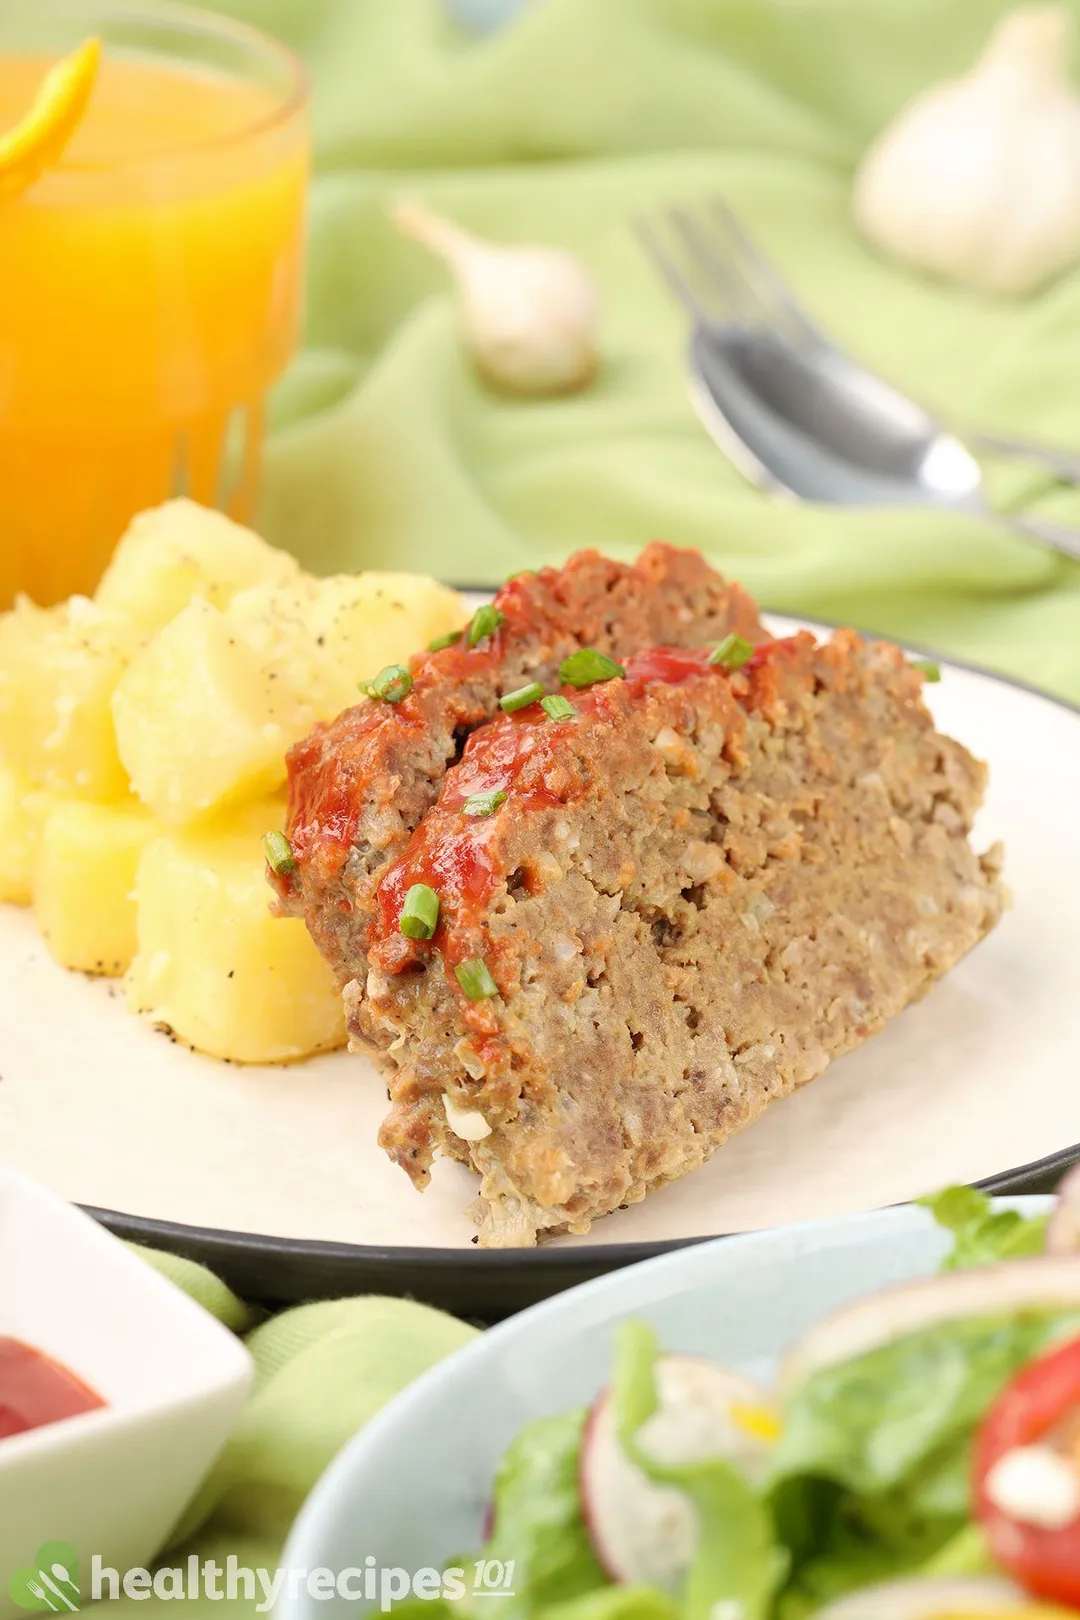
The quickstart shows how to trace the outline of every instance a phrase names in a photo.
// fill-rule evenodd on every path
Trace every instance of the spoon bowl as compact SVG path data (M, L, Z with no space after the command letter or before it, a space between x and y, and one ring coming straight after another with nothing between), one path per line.
M879 379L830 353L797 351L771 330L730 323L693 328L689 350L692 402L710 433L724 439L725 448L748 478L795 499L847 506L947 506L977 514L985 510L980 465L964 445L917 405Z

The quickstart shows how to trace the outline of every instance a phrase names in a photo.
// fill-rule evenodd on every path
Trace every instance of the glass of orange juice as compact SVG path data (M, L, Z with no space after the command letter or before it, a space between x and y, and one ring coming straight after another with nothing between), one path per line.
M104 43L101 65L85 115L58 162L22 192L0 200L0 609L21 589L42 603L92 590L131 514L180 493L244 519L250 516L257 489L265 394L294 351L299 332L308 154L307 93L302 66L288 49L250 27L163 0L0 0L0 131L21 121L48 67L93 35Z

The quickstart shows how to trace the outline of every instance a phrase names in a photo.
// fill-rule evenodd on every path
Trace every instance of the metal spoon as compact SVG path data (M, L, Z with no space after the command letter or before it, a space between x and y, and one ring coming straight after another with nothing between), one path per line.
M1063 525L992 509L987 501L981 467L965 445L911 402L875 378L827 353L807 358L769 332L732 326L728 330L696 327L690 341L691 396L702 421L743 473L760 487L802 500L846 506L931 506L967 514L1080 559L1080 533Z
M665 238L643 221L637 227L648 252L693 318L688 353L691 398L707 430L752 483L773 493L805 501L844 506L932 507L970 515L1080 560L1080 530L989 507L981 467L967 446L938 420L844 353L812 322L725 206L717 202L706 215L675 208L668 213ZM1038 462L1062 478L1080 482L1080 458L1054 449L970 434L983 448Z

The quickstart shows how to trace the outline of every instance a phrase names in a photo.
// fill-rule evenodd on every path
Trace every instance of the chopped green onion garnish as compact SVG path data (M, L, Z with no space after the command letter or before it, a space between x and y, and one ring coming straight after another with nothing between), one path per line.
M287 875L296 870L297 863L290 842L280 831L269 831L262 838L262 849L267 863L276 875Z
M477 608L468 626L467 641L470 648L476 647L478 643L497 630L504 621L504 614L492 604L488 603Z
M361 689L371 698L392 703L398 703L407 696L413 687L413 677L405 666L397 664L384 667L370 682L361 683Z
M438 923L440 902L437 893L427 885L419 883L409 887L399 919L399 930L405 937L416 940L430 939L434 935Z
M533 682L504 696L500 700L500 706L506 713L512 713L531 705L540 700L543 695L543 686L538 682Z
M505 583L509 583L519 578L532 576L536 574L536 570L528 568L516 570L506 576Z
M459 629L437 637L428 644L428 651L434 653L445 649L457 643L461 637L462 631Z
M615 678L624 677L625 673L623 666L607 656L591 648L582 648L565 659L560 666L560 678L563 683L581 687L585 687Z
M541 706L552 721L560 721L572 718L577 711L572 703L561 695L556 694L541 698Z
M494 996L498 994L498 988L485 962L481 959L472 959L459 964L455 969L455 974L464 993L469 1000L474 1002Z
M941 672L940 667L936 662L927 660L912 660L910 667L920 672L927 683L936 683L941 681Z
M708 661L710 665L719 666L733 670L742 667L750 658L754 650L752 644L743 638L730 633L718 644L711 654Z
M463 803L462 810L465 815L472 817L482 817L491 815L502 804L507 801L508 795L505 790L493 790L468 796Z

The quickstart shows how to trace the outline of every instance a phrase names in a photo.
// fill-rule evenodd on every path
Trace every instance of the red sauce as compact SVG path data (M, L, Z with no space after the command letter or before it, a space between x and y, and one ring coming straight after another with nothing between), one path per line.
M661 682L672 685L680 685L709 672L709 649L678 649L662 647L648 649L633 655L624 661L627 680L633 682Z
M451 725L476 726L486 715L468 696L469 682L503 656L511 624L508 620L477 647L470 649L464 639L435 654L423 653L411 660L414 692L397 704L366 703L345 711L332 725L321 725L289 751L287 758L289 785L289 835L296 859L302 865L316 857L330 871L340 869L355 838L359 814L370 793L378 788L377 771L385 766L378 749L367 746L366 737L384 727L392 727L404 747L410 728L422 729L425 723L422 696L432 684L456 683L462 693L455 713L448 715ZM293 885L293 878L271 875L272 885L286 898Z
M628 590L632 601L636 595L631 580L649 587L673 582L683 566L683 553L661 542L653 542L631 568L604 560L594 551L581 552L562 569L527 570L506 582L493 598L504 622L475 648L469 648L466 634L438 653L420 653L410 661L415 697L396 705L363 705L350 709L294 747L288 757L289 797L288 831L300 871L313 873L318 884L338 882L355 839L361 808L380 792L381 779L392 773L393 734L384 749L368 735L384 725L407 736L412 721L423 723L423 696L430 687L460 683L458 701L447 716L452 730L468 731L487 718L488 691L476 692L477 675L486 687L493 671L521 633L547 626L553 638L565 624L567 607L576 602L576 577L583 571L607 590L614 607ZM681 684L698 671L699 658L671 653L665 664L658 654L631 660L631 680L661 679ZM761 633L753 603L734 585L730 603L734 631L754 639ZM287 902L301 882L298 874L271 877L272 884Z
M0 1439L7 1438L103 1407L106 1403L70 1371L40 1351L16 1339L0 1337Z
M692 679L711 672L723 675L735 673L724 666L710 665L710 649L653 648L633 655L623 662L629 682L663 682L670 685L681 685ZM757 645L744 665L738 666L749 674L765 668L779 656L796 655L799 644L798 636L763 641Z
M488 844L498 825L499 810L487 817L468 817L461 811L466 799L475 794L502 791L513 795L517 808L551 807L575 797L581 786L568 771L558 771L559 730L537 704L491 723L469 739L460 764L447 776L442 797L414 833L404 854L390 869L377 891L378 917L372 931L372 939L389 938L397 947L395 954L410 955L412 950L399 945L398 921L407 891L415 883L426 883L440 895L441 909L435 943L453 964L465 953L455 951L446 925L452 916L458 925L457 936L483 910L496 884L495 866L488 853Z
M399 859L390 867L377 892L377 913L368 935L373 960L387 972L399 972L435 947L452 967L476 951L476 931L501 877L489 849L503 810L483 818L463 815L463 802L473 794L507 792L516 811L565 805L586 792L590 785L572 751L564 748L564 724L550 722L538 702L507 717L497 717L469 737L460 763L447 774L440 799L420 823ZM761 644L740 672L709 664L709 649L648 648L624 660L625 679L599 683L587 689L562 688L580 716L602 723L645 703L656 684L681 686L703 678L727 681L741 705L779 657L797 654L798 637ZM408 889L417 882L429 885L440 897L440 921L432 942L409 942L400 935L398 922ZM497 962L488 957L488 964L498 978Z

